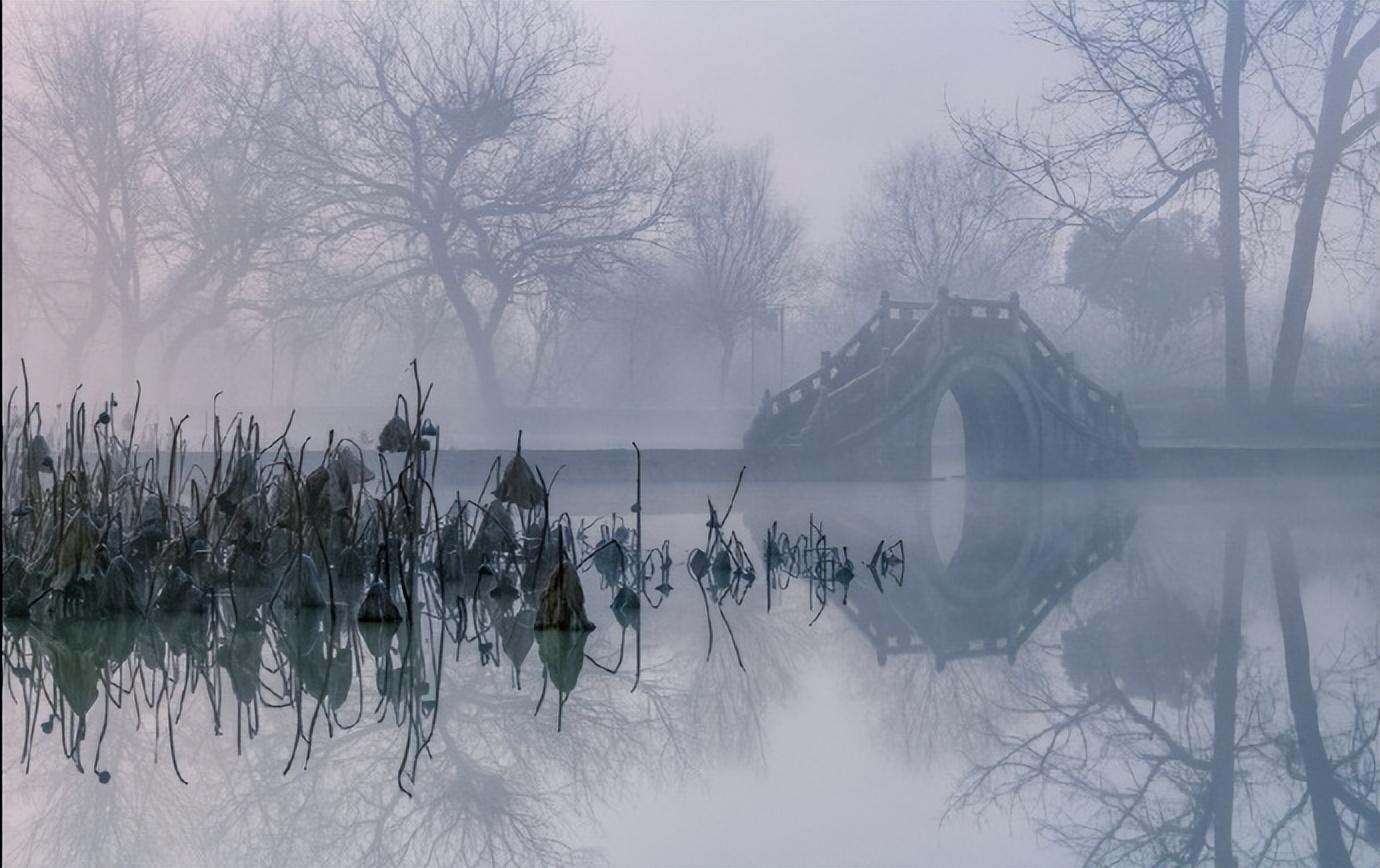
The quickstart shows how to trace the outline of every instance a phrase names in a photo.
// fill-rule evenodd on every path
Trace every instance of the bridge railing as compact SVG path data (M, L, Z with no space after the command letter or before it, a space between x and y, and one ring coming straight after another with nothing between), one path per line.
M1060 353L1046 335L1024 310L1020 310L1017 326L1030 342L1032 349L1032 361L1038 372L1063 384L1065 397L1075 403L1076 407L1106 435L1120 439L1136 439L1122 396L1102 388L1075 368L1070 357Z
M793 409L803 404L812 404L820 394L865 374L880 362L878 350L889 343L899 341L903 335L934 306L934 302L893 301L884 293L879 308L837 352L822 354L822 366L775 393L769 393L764 399L763 414L769 416L794 415ZM905 324L901 330L891 326L893 322Z
M1099 386L1074 368L1071 356L1061 353L1020 305L1019 296L1013 293L1008 300L996 300L950 297L941 293L941 300L946 318L963 320L1010 321L1030 343L1032 363L1046 390L1051 392L1050 385L1057 383L1055 398L1071 403L1083 422L1089 423L1102 435L1119 440L1135 441L1135 433L1121 397Z
M842 445L864 436L890 419L894 411L903 406L905 394L910 390L914 378L895 375L900 372L925 368L929 355L937 351L934 337L939 318L917 315L933 308L931 303L912 303L909 309L898 306L890 309L899 312L895 319L907 322L906 328L896 330L900 337L893 345L883 344L876 364L830 391L811 422L809 436L827 443Z
M889 356L890 363L904 365L923 364L924 354L932 350L918 336L925 331L931 344L938 335L917 326L932 318L940 322L987 323L999 328L1015 328L1029 342L1031 363L1037 384L1081 425L1106 438L1134 444L1135 432L1120 396L1107 391L1076 370L1071 357L1061 353L1020 305L1019 297L1013 293L1008 300L957 298L942 290L937 301L894 301L884 292L878 309L836 353L822 353L820 367L778 392L767 394L749 433L750 440L766 445L789 433L800 431L825 395L829 395L828 406L818 408L827 419L815 420L831 430L839 426L860 431L869 427L861 418L846 419L864 411L868 401L884 401L887 396L876 394L879 383L885 393L888 379L880 369ZM849 432L831 431L849 437Z
M774 414L799 401L807 394L823 389L835 380L848 362L855 359L869 336L874 335L881 326L882 316L879 311L872 315L836 354L825 354L825 363L796 382L784 388L767 399L770 411Z
M953 318L975 320L1011 320L1021 310L1017 298L1008 301L940 296L947 316Z

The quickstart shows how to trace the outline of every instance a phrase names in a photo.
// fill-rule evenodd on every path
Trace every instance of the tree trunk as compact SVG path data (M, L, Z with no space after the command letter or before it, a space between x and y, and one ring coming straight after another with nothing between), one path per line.
M467 349L472 361L483 407L493 415L504 411L504 402L493 349L492 334L496 328L503 309L496 306L491 312L488 324L464 289L465 274L451 258L444 235L434 226L427 234L428 248L432 265L452 306L459 319L466 338Z
M89 266L89 275L91 296L79 324L66 341L65 364L70 385L74 386L82 380L82 370L87 349L99 333L109 309L106 263L106 249L98 235L96 255ZM131 384L121 383L117 385L121 391Z
M466 348L473 364L473 368L483 407L492 414L503 411L504 403L490 334L479 320L479 313L464 295L462 289L451 290L448 286L447 295L459 319L466 338Z
M73 386L82 381L83 367L87 349L99 332L107 310L103 295L94 297L73 333L67 338L64 357L64 364L69 383ZM122 383L118 385L122 390L126 385Z
M1280 331L1273 365L1268 404L1277 411L1292 405L1303 346L1308 308L1311 302L1323 213L1330 180L1330 171L1320 180L1314 176L1321 174L1315 162L1309 173L1296 225Z
M496 364L492 340L484 329L465 326L467 347L473 363L482 403L485 409L495 413L503 411L505 404Z
M1237 693L1247 529L1239 520L1233 519L1226 530L1222 597L1214 679L1214 731L1211 776L1214 864L1218 868L1235 868L1232 840L1232 827L1234 796L1234 760Z
M1216 132L1217 172L1219 183L1219 247L1225 320L1224 350L1226 399L1229 405L1238 409L1244 408L1250 401L1249 364L1246 341L1246 286L1242 269L1242 244L1240 222L1240 88L1245 32L1245 0L1231 0L1227 4L1227 16L1218 128Z
M171 400L181 357L196 336L211 328L212 326L194 321L183 326L171 340L165 345L159 373L160 391L163 400Z
M1375 50L1380 37L1372 26L1348 53L1347 46L1354 27L1354 4L1346 4L1334 38L1331 60L1325 73L1324 86L1313 149L1296 222L1280 332L1274 359L1268 402L1276 411L1292 405L1303 346L1308 311L1314 286L1317 252L1331 181L1345 148L1344 129L1348 105L1360 66Z
M547 359L554 356L558 350L559 337L558 326L549 334L543 334L543 329L539 326L537 330L536 342L533 354L532 367L523 399L523 406L531 406L537 391Z
M1283 643L1287 684L1291 709L1304 769L1306 787L1314 822L1319 864L1331 868L1353 864L1343 839L1334 801L1335 784L1333 770L1322 739L1318 719L1317 699L1312 680L1306 622L1302 605L1296 555L1288 526L1277 524L1270 527L1268 537Z

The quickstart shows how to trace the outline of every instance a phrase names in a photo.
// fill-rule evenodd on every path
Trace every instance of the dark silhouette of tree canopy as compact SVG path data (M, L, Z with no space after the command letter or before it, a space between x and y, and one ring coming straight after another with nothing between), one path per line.
M1162 702L1179 709L1194 699L1195 686L1210 668L1213 655L1211 625L1184 601L1159 588L1151 588L1130 597L1119 605L1091 616L1087 622L1065 631L1062 637L1064 669L1072 682L1091 693L1119 685L1129 697Z
M1075 233L1065 253L1065 283L1079 293L1086 303L1113 313L1126 322L1133 345L1131 350L1138 364L1152 367L1175 350L1165 344L1173 331L1196 323L1201 315L1220 300L1220 262L1214 237L1215 229L1190 212L1182 211L1165 216L1149 218L1133 225L1118 244L1095 230L1084 228ZM1130 218L1126 215L1109 219L1113 223Z

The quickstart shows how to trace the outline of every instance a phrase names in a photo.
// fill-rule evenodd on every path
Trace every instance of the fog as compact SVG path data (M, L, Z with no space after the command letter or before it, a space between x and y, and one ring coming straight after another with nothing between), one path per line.
M279 424L295 409L307 429L371 430L418 363L449 445L488 445L521 426L547 445L734 445L765 391L796 381L870 316L882 290L907 300L933 299L941 286L969 298L1004 298L1013 290L1064 351L1132 405L1215 401L1232 352L1255 374L1240 401L1373 402L1376 390L1376 261L1370 195L1374 185L1374 64L1360 65L1343 120L1357 127L1333 173L1310 292L1296 287L1291 328L1282 329L1293 239L1323 82L1312 48L1336 25L1325 10L1246 23L1276 35L1243 66L1241 300L1220 282L1216 185L1200 174L1180 186L1173 175L1205 145L1193 138L1192 117L1157 114L1131 80L1127 115L1088 85L1091 56L1051 28L1057 8L1008 3L824 4L598 3L510 8L413 3L393 14L354 4L15 4L5 7L4 386L18 386L22 358L35 395L131 395L137 378L154 417L207 414L212 396ZM1200 265L1174 263L1174 297L1144 274L1179 254L1160 245L1168 220L1186 228L1173 243L1200 251ZM517 111L520 115L458 129L437 100L470 112ZM1270 393L1272 369L1295 343L1290 387ZM1210 16L1191 25L1205 44L1222 39L1223 22ZM1079 13L1114 38L1116 13ZM463 41L482 33L501 40L497 54ZM443 252L427 239L430 218L446 236ZM475 77L481 68L517 77L497 84ZM1051 171L1031 175L1041 147ZM1161 126L1136 136L1144 117ZM1224 334L1245 342L1228 354Z
M995 2L974 4L822 3L795 8L785 4L591 3L578 7L611 43L610 87L659 117L668 113L711 120L716 140L734 148L770 140L782 198L801 210L808 239L826 245L843 237L872 170L894 152L917 139L951 139L945 101L971 108L989 103L1009 108L1038 99L1043 84L1069 67L1052 48L1018 34L1023 3Z
M1376 764L1380 662L1380 0L816 3L361 0L354 2L57 0L3 4L3 595L3 854L7 864L523 864L1370 865L1380 851Z

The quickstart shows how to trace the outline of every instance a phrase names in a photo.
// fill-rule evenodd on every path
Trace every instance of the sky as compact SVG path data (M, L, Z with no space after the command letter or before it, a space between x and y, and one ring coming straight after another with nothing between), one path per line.
M945 104L970 111L987 105L1008 111L1034 104L1045 81L1059 78L1069 62L1050 47L1018 33L1024 3L999 1L898 3L676 2L659 3L587 0L576 5L601 34L612 53L608 68L610 92L638 103L647 118L687 116L711 123L718 142L733 147L765 140L771 142L780 191L804 216L807 239L825 243L838 237L871 172L887 155L918 139L951 140Z

